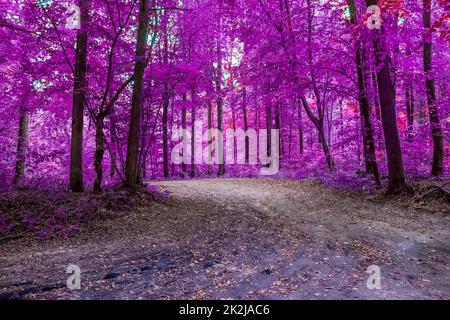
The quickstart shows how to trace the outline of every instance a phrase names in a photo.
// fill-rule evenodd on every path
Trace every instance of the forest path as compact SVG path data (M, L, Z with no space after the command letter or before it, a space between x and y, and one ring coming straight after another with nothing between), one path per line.
M9 242L0 247L0 298L151 299L365 299L425 299L450 298L450 221L448 212L434 213L419 211L379 197L345 192L326 188L314 182L261 179L211 179L201 180L151 182L172 193L170 198L136 210L123 217L112 220L98 221L81 235L69 240L58 239L42 242L21 239ZM82 274L81 290L71 291L65 288L67 276L65 271L69 263L79 264ZM366 283L369 276L365 271L372 264L381 269L381 289L368 290Z

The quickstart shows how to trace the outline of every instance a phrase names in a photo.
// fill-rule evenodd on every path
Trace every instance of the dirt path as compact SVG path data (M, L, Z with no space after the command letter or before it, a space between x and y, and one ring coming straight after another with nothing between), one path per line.
M69 240L59 239L42 242L29 238L14 240L0 246L0 298L129 299L316 299L401 299L450 299L450 222L448 211L435 213L419 211L390 202L380 201L378 197L357 195L324 188L316 183L308 182L243 179L157 182L161 188L171 191L171 197L150 207L140 208L121 218L96 222L80 235ZM68 264L78 264L81 269L81 290L71 291L65 288L67 276L66 269ZM364 271L373 264L381 269L381 290L369 290L365 284L369 275Z

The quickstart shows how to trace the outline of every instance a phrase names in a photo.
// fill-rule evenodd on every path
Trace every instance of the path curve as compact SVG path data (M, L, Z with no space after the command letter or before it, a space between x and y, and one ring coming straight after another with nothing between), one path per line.
M70 240L59 239L37 243L31 239L17 239L0 247L0 298L123 299L399 299L450 299L450 223L448 214L422 212L390 202L381 201L376 197L358 195L326 188L314 182L259 179L212 179L208 180L168 181L152 183L171 193L170 199L137 209L126 216L111 220L95 222L86 232ZM68 291L65 287L67 276L65 270L70 262L79 265L82 272L82 289L77 291ZM366 268L376 265L381 270L381 289L368 290Z

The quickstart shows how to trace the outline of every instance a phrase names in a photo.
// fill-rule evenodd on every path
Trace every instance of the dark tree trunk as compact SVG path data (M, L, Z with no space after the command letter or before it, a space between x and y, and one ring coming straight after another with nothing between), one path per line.
M315 126L318 132L318 138L325 156L329 170L332 172L335 170L335 166L334 161L331 155L328 144L327 143L324 131L323 120L323 118L317 118L312 112L304 96L302 96L301 99L302 102L306 113ZM311 135L310 146L312 147L313 142L311 141L313 140Z
M212 125L212 106L210 101L208 104L207 124L208 128L208 175L211 175L211 161L210 161L212 158L212 145L211 147L212 139L212 131L211 133Z
M104 127L104 116L100 114L97 118L96 128L95 135L95 144L96 146L94 158L94 165L96 173L96 178L94 182L94 192L99 193L102 191L102 183L103 171L102 164L104 153L104 135L103 131Z
M169 94L167 85L165 85L163 96L163 104L162 121L162 125L163 155L163 172L164 178L168 178L169 176L169 163L168 140L168 109L170 100L170 96Z
M22 106L19 122L18 138L17 147L17 153L15 167L14 185L20 182L24 176L25 172L26 160L27 146L28 142L29 124L29 116L27 111Z
M221 96L217 101L217 110L218 126L219 136L217 146L218 150L217 151L219 156L219 160L221 160L219 164L218 175L220 176L225 174L225 166L224 161L225 161L224 157L223 136L223 99Z
M298 115L298 124L299 142L299 153L302 154L304 153L304 137L303 130L302 115L301 108L299 100L297 103Z
M195 177L195 131L196 111L196 107L194 101L194 92L192 92L192 104L191 123L191 169L190 174L192 178Z
M363 67L365 65L360 51L359 44L357 44L356 59L358 78L359 96L360 110L362 122L363 132L363 144L365 160L366 166L369 172L373 175L375 183L378 187L381 187L381 183L380 178L377 161L376 162L375 147L371 120L370 117L370 107L366 89L366 85L364 81Z
M77 33L76 55L76 59L74 77L73 100L72 110L71 141L70 168L70 189L74 192L83 192L82 156L84 111L85 97L87 86L86 77L87 67L88 31L88 22L89 18L88 13L88 0L79 0L81 20L80 28Z
M117 152L119 152L115 149L117 144L116 137L116 123L115 118L112 114L110 117L110 122L111 142L111 160L110 175L111 179L115 174L115 173L118 169L117 164Z
M218 93L217 106L217 112L218 126L219 136L217 146L218 150L217 151L219 158L220 162L218 168L218 176L225 175L225 165L223 139L223 108L222 85L222 80L223 76L222 67L222 41L221 37L222 27L222 7L223 5L222 0L219 0L218 19L218 30L217 49L217 72L216 85Z
M414 118L414 96L413 87L411 84L406 87L405 93L406 109L407 117L408 129L408 133L407 137L409 142L413 141Z
M184 133L186 129L187 123L187 114L186 109L184 104L183 104L181 117L182 119L183 138L183 142L184 146L183 147L183 161L182 159L181 170L183 176L186 171L186 164L184 161L185 157L184 153L186 152L185 148L186 144L186 140L187 138ZM187 100L187 95L185 92L183 95L183 102L185 103Z
M247 132L248 128L247 108L247 100L246 89L244 86L243 91L243 117L244 127L244 131ZM245 137L245 162L248 163L249 163L249 138L247 134Z
M378 187L381 187L381 183L380 178L377 161L376 162L375 147L372 126L370 116L370 107L365 79L365 67L367 66L365 53L361 46L361 42L358 40L355 41L355 49L358 85L360 110L361 118L363 141L363 150L366 170L373 175L375 183ZM347 4L350 10L350 18L352 25L357 23L356 5L354 0L347 0Z
M427 105L428 103L430 121L433 143L433 160L431 174L434 176L440 176L443 172L444 148L444 144L442 132L440 124L439 113L435 102L436 98L435 89L435 82L431 75L432 67L432 41L431 18L431 0L423 0L423 25L424 29L423 40L423 61L425 77L426 77L425 84L427 96Z
M140 124L140 113L142 101L142 93L144 81L145 62L146 42L149 20L149 0L140 0L139 14L138 31L136 47L136 53L134 71L134 80L131 111L129 132L126 165L126 187L135 188L139 182L138 157Z
M374 49L377 71L378 95L379 93L382 124L384 134L388 168L389 181L388 183L387 194L393 194L408 190L405 179L403 162L400 142L397 124L397 120L395 106L395 101L394 88L391 77L391 67L389 55L386 50L386 46L384 38L384 30L375 30ZM367 0L367 5L376 5L378 1L371 1Z
M268 158L272 157L271 156L271 149L272 151L271 145L272 141L271 140L272 119L272 111L270 106L267 106L266 109L266 119L267 137L267 149L266 153ZM269 167L270 166L270 162L267 166Z
M282 142L281 123L280 108L281 102L280 102L276 104L275 119L275 130L276 128L279 132L278 145L280 152L280 157L283 156L284 151L283 148ZM279 168L281 168L281 161L279 161Z

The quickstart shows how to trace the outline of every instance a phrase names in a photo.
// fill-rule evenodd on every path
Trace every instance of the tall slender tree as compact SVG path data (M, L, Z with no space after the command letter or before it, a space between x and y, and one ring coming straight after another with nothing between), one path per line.
M433 144L433 160L431 174L434 176L440 176L443 172L444 142L440 122L438 109L435 103L436 97L435 83L431 73L432 73L432 40L431 17L431 0L423 0L423 25L424 29L423 38L423 65L425 76L425 83L429 113Z
M80 28L77 32L76 55L76 59L74 77L73 100L72 107L72 121L70 167L70 187L73 192L83 192L83 170L82 166L83 162L82 158L83 152L83 134L84 108L86 100L87 83L86 78L87 69L88 47L89 0L79 0L80 16Z
M137 37L134 72L134 80L131 109L126 164L126 180L125 185L131 188L136 188L139 182L138 157L139 143L140 119L142 100L142 95L144 80L144 73L146 65L146 53L147 37L149 22L149 0L140 0L139 5L139 12Z
M395 100L394 87L391 76L392 71L389 53L387 49L385 38L385 30L382 25L380 30L374 30L374 53L377 70L376 74L377 76L378 92L379 96L383 131L384 133L387 158L389 180L387 190L387 194L394 194L404 191L408 189L405 178L403 161L399 135L398 131ZM367 6L379 4L377 0L366 0Z

